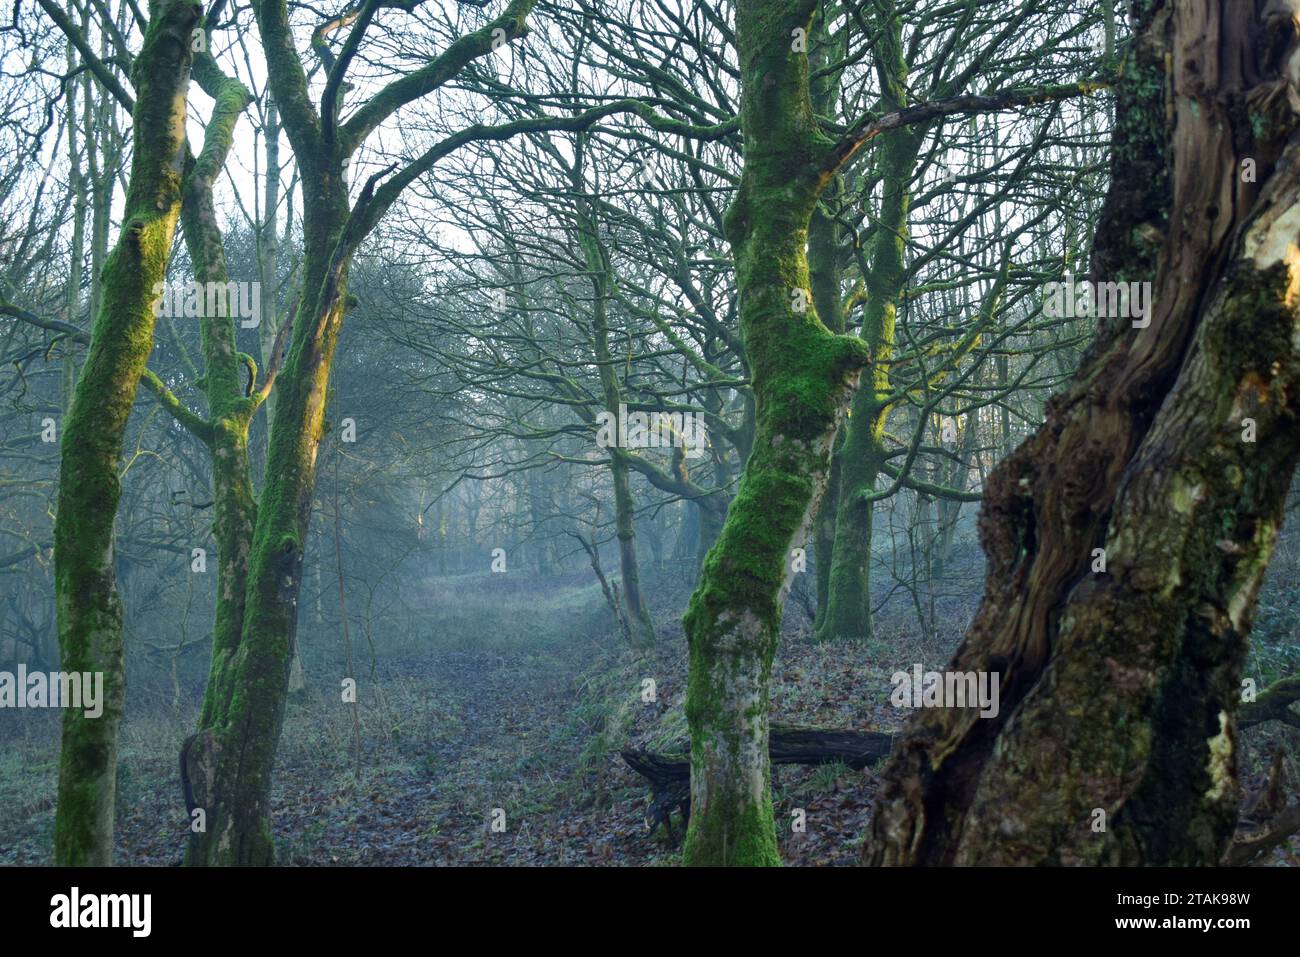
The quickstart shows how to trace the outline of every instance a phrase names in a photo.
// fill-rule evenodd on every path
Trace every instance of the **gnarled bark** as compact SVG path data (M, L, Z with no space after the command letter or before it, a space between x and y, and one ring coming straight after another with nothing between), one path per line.
M1153 282L1153 310L1144 329L1123 318L1106 320L1071 386L1048 405L1046 425L998 467L989 482L979 524L990 566L983 603L950 668L1001 676L999 715L981 719L974 710L927 709L914 715L884 775L868 858L883 864L1215 864L1221 859L1234 828L1238 796L1234 738L1240 674L1258 588L1282 519L1284 495L1300 453L1300 324L1297 320L1300 166L1295 19L1263 2L1142 0L1133 4L1134 36L1118 93L1113 182L1094 247L1093 280ZM1092 572L1095 548L1105 548L1106 571ZM1244 440L1244 419L1253 420L1255 442ZM1243 176L1245 159L1252 159L1257 176Z

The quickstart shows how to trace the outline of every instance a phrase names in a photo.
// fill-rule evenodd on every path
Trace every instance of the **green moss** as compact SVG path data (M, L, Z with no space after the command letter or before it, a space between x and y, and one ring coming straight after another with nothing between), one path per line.
M780 866L780 862L775 833L773 810L769 796L761 803L727 807L723 813L708 816L706 828L695 824L700 815L693 815L683 849L683 860L687 865L698 864L704 866L723 861L731 866L746 867Z
M684 619L691 663L686 708L692 739L693 810L683 857L690 864L778 864L768 777L766 715L772 660L776 650L789 549L804 535L826 483L837 423L859 370L869 362L869 349L861 340L831 334L814 309L796 310L790 291L810 289L811 277L805 253L809 224L820 193L830 178L821 166L830 153L812 118L806 54L790 50L792 29L809 28L815 4L752 0L737 6L737 30L743 89L744 172L724 224L736 263L742 337L751 374L755 411L755 441L720 535L704 562Z
M63 429L57 515L54 530L56 607L63 669L104 672L106 702L103 716L87 720L79 710L66 712L56 825L56 862L62 865L111 864L117 736L125 696L121 609L112 568L113 526L119 499L118 465L126 425L154 338L153 287L163 279L179 213L190 33L200 11L194 0L174 0L161 4L149 24L136 66L137 98L133 115L133 157L121 235L104 267L102 305L92 327L91 341Z
M890 365L895 343L896 303L903 291L910 184L922 138L912 130L890 134L883 142L880 159L884 188L877 229L869 252L871 269L866 281L868 296L865 304L862 335L873 357L871 388L860 388L854 397L839 454L839 488L825 608L819 614L817 639L828 640L852 637L870 639L873 633L870 585L873 503L870 498L884 461L883 437L892 407ZM900 58L896 63L900 94L906 70Z

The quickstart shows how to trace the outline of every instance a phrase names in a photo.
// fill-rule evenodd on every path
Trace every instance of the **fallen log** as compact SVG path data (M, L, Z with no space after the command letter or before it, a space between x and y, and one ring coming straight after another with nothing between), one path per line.
M893 737L890 733L806 728L790 726L772 726L769 736L769 753L772 764L794 764L817 765L841 762L855 769L861 769L888 755ZM654 753L637 749L625 749L619 753L628 765L651 781L689 780L689 742L679 741L668 747L664 753Z
M790 764L817 765L842 763L854 769L862 769L887 756L891 748L893 735L887 733L822 729L785 726L772 726L769 736L769 754L772 765ZM647 780L651 786L652 798L646 824L652 831L663 824L671 842L677 843L670 812L680 809L684 828L688 824L690 809L689 782L690 778L689 743L683 741L672 744L663 754L637 749L624 749L619 753L627 765Z

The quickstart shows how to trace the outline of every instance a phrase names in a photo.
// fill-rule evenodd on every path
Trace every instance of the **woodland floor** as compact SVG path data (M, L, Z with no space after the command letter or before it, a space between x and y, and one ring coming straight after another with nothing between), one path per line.
M273 821L281 863L298 865L673 865L678 855L664 833L646 828L647 788L616 754L628 744L657 749L684 736L685 646L673 609L682 607L684 588L664 587L654 593L660 640L656 653L638 657L618 647L596 590L583 575L500 592L494 582L448 583L422 597L433 608L456 609L433 619L439 638L375 662L374 673L362 638L357 667L362 731L360 774L356 769L351 708L339 702L337 666L307 664L308 691L290 702L273 793ZM793 609L773 679L772 717L784 723L864 730L894 730L904 716L888 705L889 675L917 663L942 668L973 608L971 598L939 598L936 634L920 640L910 603L885 603L873 640L819 645L808 640L806 617ZM166 866L179 863L187 824L175 765L180 742L193 724L194 700L179 714L164 708L131 715L124 727L119 781L118 864ZM875 788L875 769L780 767L774 791L782 858L791 865L847 865L857 862ZM0 864L49 865L57 768L57 718L47 712L15 712L0 743ZM1272 747L1287 748L1294 782L1298 731L1275 725L1246 734L1245 776L1258 775ZM1300 865L1300 839L1272 854L1269 864ZM806 811L806 832L791 833L791 811ZM488 827L495 807L505 811L505 833ZM1294 592L1277 598L1276 615L1296 606ZM642 703L643 679L655 680L655 702ZM475 633L465 628L494 612L499 616ZM1280 636L1294 626L1288 619L1275 629ZM320 637L304 634L304 649ZM1270 587L1300 588L1290 580Z

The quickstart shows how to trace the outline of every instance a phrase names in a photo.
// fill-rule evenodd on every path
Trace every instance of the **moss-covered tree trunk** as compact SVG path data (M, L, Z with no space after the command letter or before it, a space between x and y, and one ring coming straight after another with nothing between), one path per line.
M235 317L229 307L224 316L206 316L199 328L205 361L204 387L209 413L208 423L196 430L209 449L213 478L214 523L213 534L218 549L218 576L213 632L212 665L208 684L222 685L229 680L228 667L242 630L250 548L256 512L248 440L251 419L259 403L250 360L237 351ZM215 102L202 150L186 183L181 226L198 282L224 285L230 278L213 199L213 186L231 148L235 124L252 97L240 81L223 76L209 53L196 56L195 78ZM205 698L200 727L206 718L209 695Z
M326 168L304 176L305 288L318 290L314 297L304 296L294 319L290 349L278 381L265 484L258 506L246 568L246 589L240 634L234 648L214 650L213 671L205 697L199 733L189 749L190 777L202 781L197 798L206 809L206 831L192 835L187 864L269 865L275 854L269 824L271 772L284 714L289 673L296 637L297 605L319 444L323 436L329 372L344 312L350 243L341 240L348 209L340 167ZM242 454L247 455L245 431Z
M726 218L726 231L736 264L742 334L751 371L756 412L756 438L718 542L710 550L684 620L689 646L690 672L686 708L692 739L692 813L684 850L687 865L774 865L779 863L770 795L768 749L768 688L785 593L791 581L790 549L803 543L825 487L836 428L868 354L860 340L833 334L820 322L812 305L806 247L810 219L819 196L838 166L831 158L832 146L816 128L810 101L807 47L795 41L810 28L815 4L780 0L739 0L735 11L742 83L743 172L739 189Z
M209 680L199 721L200 728L206 728L216 700L229 690L233 677L231 665L242 634L250 554L256 511L248 443L250 421L271 386L269 382L258 383L256 362L237 350L236 321L230 301L218 314L203 316L199 327L205 363L202 385L208 404L207 418L190 411L159 379L146 371L146 381L166 410L208 448L213 477L214 524L212 529L219 555ZM181 217L182 229L197 283L225 286L230 277L213 197L213 187L232 146L236 124L252 95L239 80L225 76L207 51L194 54L193 77L214 100L201 151L185 179ZM182 771L188 810L207 812L204 768L190 761L192 736L182 750ZM203 833L195 829L202 819L191 819L192 834Z
M868 408L869 417L847 435L836 464L840 486L833 523L834 528L827 581L825 610L819 615L815 635L817 640L857 639L870 640L874 633L870 591L874 502L871 497L884 458L880 438L885 416Z
M297 607L319 446L323 436L329 374L346 305L348 266L365 229L351 217L344 172L347 150L336 137L326 140L309 95L282 3L271 0L254 6L267 57L269 80L302 173L304 244L303 290L293 317L289 349L277 379L265 484L255 509L236 509L231 521L255 520L246 553L232 556L231 585L243 574L245 583L238 633L227 631L225 644L216 647L197 734L188 742L182 759L196 804L205 810L205 829L192 834L185 860L188 865L267 865L274 862L274 846L269 824L271 776L283 719L296 637ZM233 449L241 460L247 460L247 419Z
M155 5L135 67L136 97L133 113L133 157L119 241L104 266L102 302L95 317L91 341L63 429L55 545L56 602L63 670L104 673L103 715L88 719L81 710L69 709L64 715L58 806L55 825L55 857L61 865L108 865L112 858L117 736L125 699L122 612L114 575L113 528L120 492L118 468L125 429L153 342L155 284L162 282L179 214L186 153L185 116L191 65L191 33L202 12L196 0L161 0Z
M950 668L1000 676L998 716L982 718L972 709L928 709L915 713L885 772L868 857L883 864L1214 864L1220 860L1234 828L1238 798L1234 718L1256 594L1282 520L1284 498L1300 452L1300 255L1297 26L1290 13L1260 14L1266 4L1221 0L1141 0L1133 4L1134 36L1119 89L1111 189L1093 246L1094 280L1153 282L1153 309L1144 328L1123 317L1102 320L1098 338L1068 389L1049 403L1045 425L996 469L989 481L979 524L990 567L983 603Z
M257 508L248 562L240 640L223 672L229 678L208 684L200 730L189 743L183 760L198 802L206 811L206 829L192 837L185 861L192 865L269 865L275 860L268 812L275 754L283 722L296 639L298 599L332 364L347 304L349 267L356 250L402 190L460 142L453 136L404 167L380 188L376 183L396 167L372 175L350 206L345 172L349 160L372 130L397 108L446 84L470 62L525 32L531 0L514 0L498 18L457 39L422 68L382 89L340 126L337 122L346 59L333 62L319 112L313 103L284 0L255 0L253 6L266 58L268 83L301 173L304 217L302 290L292 316L289 350L278 377L268 450L267 477ZM377 8L367 5L357 23L368 26Z
M862 334L874 359L871 388L861 388L854 397L835 466L838 485L824 609L818 616L816 635L819 640L873 637L870 585L875 484L885 461L883 434L893 405L889 361L894 347L897 303L903 291L911 180L924 134L916 129L906 128L887 134L880 142L881 205L868 257L870 272L863 277L866 290ZM901 21L893 16L882 28L876 49L876 65L884 93L882 100L890 110L906 107L907 68L902 48Z

